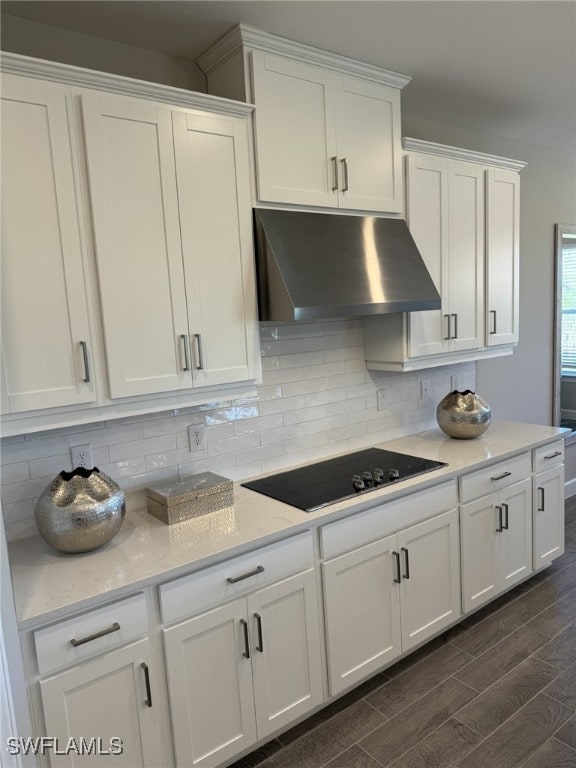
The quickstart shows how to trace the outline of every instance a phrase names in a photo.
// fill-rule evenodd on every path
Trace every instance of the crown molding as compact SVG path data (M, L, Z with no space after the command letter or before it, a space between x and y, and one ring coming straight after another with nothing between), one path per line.
M240 23L206 51L196 62L203 72L207 74L244 48L255 49L292 58L302 62L333 70L342 74L360 77L395 88L401 89L411 81L411 77L387 70L331 52L320 49L265 32Z
M202 93L98 71L7 52L0 52L0 68L1 72L66 84L72 87L88 88L168 103L174 105L191 108L237 117L244 117L252 112L253 105Z
M412 138L407 137L403 137L402 142L403 149L410 152L416 152L435 155L465 161L503 168L516 171L520 171L526 167L527 163L517 160L490 154Z

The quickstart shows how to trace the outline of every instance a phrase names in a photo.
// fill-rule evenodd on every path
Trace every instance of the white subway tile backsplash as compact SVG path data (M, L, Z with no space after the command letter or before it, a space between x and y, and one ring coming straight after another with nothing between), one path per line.
M35 500L60 469L70 468L70 447L89 443L93 446L95 465L118 482L127 494L128 506L145 503L145 487L160 482L168 482L204 471L213 471L238 481L352 450L358 450L399 436L435 427L435 406L450 389L450 373L460 376L463 388L475 389L475 364L469 363L410 374L365 371L360 319L261 325L263 382L255 395L231 401L216 402L31 435L2 439L0 446L2 506L9 540L36 534L33 512ZM205 426L206 448L190 453L188 425ZM428 402L419 399L421 378L430 379L432 396ZM377 392L383 393L378 410Z
M307 407L313 407L319 405L325 405L333 403L337 401L344 401L346 398L346 389L342 387L343 388L332 389L318 392L306 395L305 402Z
M0 475L1 483L6 484L20 482L27 480L30 477L29 462L25 461L21 461L13 464L7 464L2 466L2 470Z

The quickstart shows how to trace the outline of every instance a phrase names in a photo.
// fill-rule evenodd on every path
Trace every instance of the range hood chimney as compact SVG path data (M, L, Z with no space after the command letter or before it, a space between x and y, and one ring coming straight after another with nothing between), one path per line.
M286 321L368 316L389 313L440 309L440 297L405 222L400 219L264 209L254 209L260 313L260 320Z

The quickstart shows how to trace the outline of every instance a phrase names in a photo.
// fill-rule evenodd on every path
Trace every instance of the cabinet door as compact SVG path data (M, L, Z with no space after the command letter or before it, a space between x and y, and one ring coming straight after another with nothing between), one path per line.
M498 516L495 507L498 502L498 494L492 494L461 506L461 552L462 574L462 601L464 613L470 611L496 597L499 591L499 544L497 540Z
M448 239L449 279L449 313L451 318L450 349L456 351L481 348L484 338L484 202L482 169L479 165L451 160L449 180L449 235Z
M525 579L532 571L532 481L528 479L500 491L497 507L502 507L503 524L504 530L498 533L498 538L500 549L500 590L504 590Z
M56 84L3 74L1 120L2 210L1 321L2 325L3 411L14 412L91 402L95 397L91 374L92 354L85 281L65 87Z
M283 727L320 704L322 700L322 670L315 571L311 569L262 590L248 597L248 612L251 624L252 656L258 739L262 738L276 730Z
M195 766L214 768L255 742L256 732L249 642L245 600L241 599L194 618L164 631L169 693L177 767L184 768Z
M71 736L78 744L82 738L95 749L98 742L105 749L111 750L112 757L84 756L72 753L68 755L49 754L52 768L104 764L130 767L139 766L162 766L161 734L157 718L158 708L154 706L154 684L150 689L151 701L148 697L144 664L151 670L149 640L142 641L106 655L40 682L40 688L47 734L56 738L62 748ZM121 754L116 754L117 742L121 740Z
M319 68L263 52L252 51L252 95L256 106L255 123L257 190L259 200L317 206L338 206L338 199L331 158L336 156L333 96L332 85L336 76Z
M485 171L487 219L486 232L487 295L486 302L487 313L486 346L517 343L519 339L518 325L519 318L519 175L516 171L489 168Z
M447 249L448 227L448 160L445 158L422 154L411 154L406 157L407 219L409 228L442 301L442 309L409 313L409 326L410 330L409 347L410 357L414 357L439 354L447 352L449 343L448 314L448 268Z
M408 650L455 621L461 614L459 534L458 512L454 509L398 533L398 550L400 554L402 579L400 590L401 607L402 651Z
M326 630L327 638L330 693L334 695L353 685L393 660L401 652L399 591L394 580L398 578L393 553L397 537L392 536L323 563Z
M111 397L121 397L169 391L192 386L192 379L184 348L188 338L188 327L179 225L173 146L169 108L139 99L90 94L82 98L96 252L99 276Z
M172 115L185 278L194 386L202 386L241 381L255 376L253 360L256 356L253 340L256 315L254 286L247 122L230 118L174 111Z
M340 185L339 204L341 208L387 212L402 212L403 205L400 132L400 93L398 89L349 77L343 77L336 98L336 110L337 151Z
M562 465L533 476L533 569L538 569L549 564L553 560L564 553L565 522L564 517L564 466Z

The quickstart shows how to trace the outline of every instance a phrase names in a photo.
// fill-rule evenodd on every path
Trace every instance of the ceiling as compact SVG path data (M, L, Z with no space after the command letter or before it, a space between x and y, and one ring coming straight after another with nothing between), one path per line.
M6 0L1 4L3 12L193 60L238 22L406 74L415 78L403 91L403 110L430 119L571 152L576 151L576 0L234 0L184 1L160 0L38 1Z

